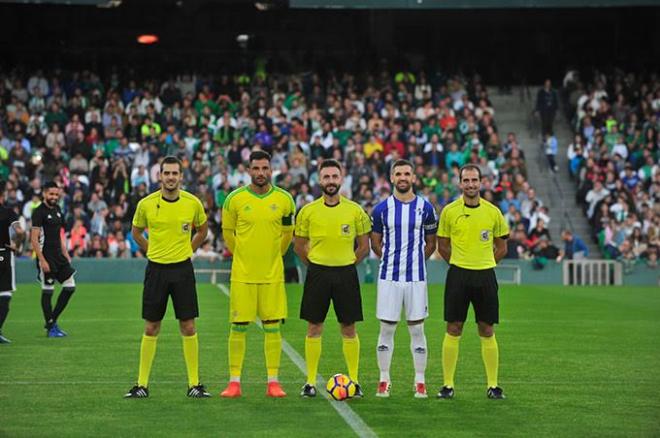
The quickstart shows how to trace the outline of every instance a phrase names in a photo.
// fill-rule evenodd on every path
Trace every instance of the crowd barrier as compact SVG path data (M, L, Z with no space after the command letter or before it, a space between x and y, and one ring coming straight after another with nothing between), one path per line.
M564 260L562 277L564 285L623 285L623 267L621 262L610 260L597 260L582 259L578 260Z
M619 262L600 260L566 261L559 263L551 261L542 270L534 270L531 261L506 259L500 263L496 269L498 280L500 284L609 285L660 285L660 269L652 269L640 263L631 269L622 270ZM75 280L79 283L143 283L146 259L103 259L83 258L73 260L73 264L77 271ZM228 282L231 265L230 261L211 262L196 260L194 264L198 282ZM36 264L33 259L21 258L16 261L17 283L27 283L36 281ZM444 284L448 265L442 260L429 260L427 264L428 280L429 284ZM357 267L360 281L366 283L373 283L377 281L379 260L367 259ZM302 265L299 270L301 279L305 277L305 269Z

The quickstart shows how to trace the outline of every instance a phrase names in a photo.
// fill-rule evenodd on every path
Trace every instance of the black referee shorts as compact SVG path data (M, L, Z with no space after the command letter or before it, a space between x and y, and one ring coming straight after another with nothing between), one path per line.
M362 305L359 281L355 265L351 265L339 267L329 267L310 263L305 281L300 313L300 318L313 323L319 323L324 322L328 312L331 300L339 323L348 324L363 320Z
M180 320L185 320L195 318L199 316L195 277L192 263L189 259L181 262L170 264L162 264L149 261L146 268L144 281L142 315L143 319L150 321L161 321L165 315L169 296L171 295L176 318Z
M454 265L450 265L446 279L444 301L444 319L448 322L462 322L466 320L469 306L471 302L474 309L476 322L482 321L491 324L499 323L499 312L498 285L494 269L476 270L465 269Z

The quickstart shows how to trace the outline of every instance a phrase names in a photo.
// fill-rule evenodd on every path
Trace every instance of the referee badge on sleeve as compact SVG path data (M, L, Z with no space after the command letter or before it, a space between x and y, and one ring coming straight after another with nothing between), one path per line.
M190 223L182 223L182 228L181 226L182 233L186 233L190 232Z
M490 241L489 240L490 230L481 230L480 235L480 240L484 242Z

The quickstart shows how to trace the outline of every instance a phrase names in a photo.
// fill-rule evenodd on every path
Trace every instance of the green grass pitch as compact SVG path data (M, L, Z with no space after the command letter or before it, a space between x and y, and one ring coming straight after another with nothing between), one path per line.
M574 288L554 286L502 286L501 291L501 324L496 328L500 351L500 383L509 398L500 402L485 398L485 378L474 321L468 321L461 344L454 401L436 400L434 396L441 384L442 286L430 287L430 313L426 328L430 354L427 378L431 397L426 401L412 398L413 370L406 326L398 327L392 370L393 389L391 399L378 399L374 395L379 374L375 355L378 326L375 316L375 286L367 285L362 289L366 321L357 326L362 344L360 378L367 397L347 403L378 436L659 436L660 432L660 293L659 288ZM253 325L248 332L248 346L243 375L243 398L228 401L216 396L227 381L228 299L212 284L199 285L201 317L199 322L201 378L215 396L209 400L195 400L186 398L186 377L177 325L170 308L162 328L150 384L151 398L144 400L123 400L122 395L136 381L139 343L143 325L140 318L141 286L137 284L81 284L59 324L70 336L60 339L46 339L42 324L38 287L22 284L14 296L4 333L14 344L0 346L0 436L174 436L191 435L238 436L355 436L353 431L324 398L302 399L297 395L305 377L284 353L280 377L289 396L280 400L266 399L262 332ZM323 341L320 373L326 377L345 370L337 326L331 310ZM305 323L297 319L301 287L289 286L289 319L283 327L284 337L300 355L304 355Z

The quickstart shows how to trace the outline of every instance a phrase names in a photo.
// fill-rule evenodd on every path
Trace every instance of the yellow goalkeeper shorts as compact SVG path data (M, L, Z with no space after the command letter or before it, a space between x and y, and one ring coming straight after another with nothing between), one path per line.
M287 318L287 302L285 288L283 282L268 283L253 283L231 282L230 293L230 320L232 323L239 322L254 322L257 316L263 321L278 320Z

